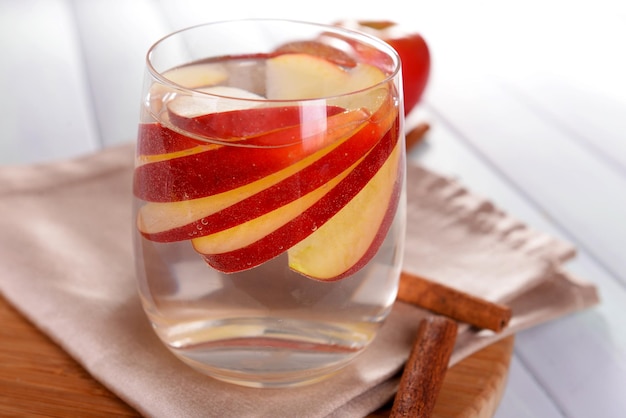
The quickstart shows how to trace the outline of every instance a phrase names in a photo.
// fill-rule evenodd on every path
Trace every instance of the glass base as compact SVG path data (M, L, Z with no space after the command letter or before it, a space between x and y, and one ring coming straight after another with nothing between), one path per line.
M347 328L326 326L320 330L320 324L301 321L296 321L286 326L278 321L269 325L260 320L248 320L215 324L190 338L179 339L177 343L169 343L168 347L178 358L198 371L219 380L247 387L268 388L294 387L311 384L329 377L347 365L364 350L375 334L370 323L366 333Z

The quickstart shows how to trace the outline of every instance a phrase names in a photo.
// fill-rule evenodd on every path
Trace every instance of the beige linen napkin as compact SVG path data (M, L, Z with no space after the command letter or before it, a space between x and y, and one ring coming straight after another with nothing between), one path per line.
M362 416L382 406L395 393L397 375L407 357L419 320L425 312L398 302L373 345L342 373L320 384L297 389L273 390L241 388L224 384L193 371L173 357L158 341L142 312L136 291L131 246L131 200L132 146L123 145L81 158L52 164L0 168L0 290L11 303L69 353L97 379L144 415L163 417L190 416L221 417L288 417ZM491 203L468 192L457 183L414 165L408 169L409 217L405 269L438 280L495 301L506 301L512 305L515 315L505 333L476 332L465 326L460 333L452 364L501 337L597 303L595 288L562 272L560 263L574 254L573 248L544 234L532 230L498 210Z

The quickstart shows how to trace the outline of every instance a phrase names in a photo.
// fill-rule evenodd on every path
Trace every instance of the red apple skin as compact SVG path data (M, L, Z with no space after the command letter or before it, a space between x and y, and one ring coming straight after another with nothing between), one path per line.
M342 208L360 191L377 172L391 154L398 141L400 124L397 116L391 128L376 145L360 164L343 180L315 204L287 224L246 247L220 254L203 254L199 252L210 266L221 272L232 273L249 269L257 266L281 254L311 234L315 230L315 226L319 227L338 212Z
M313 277L308 277L317 280L328 282L337 281L351 276L365 266L377 253L380 247L384 241L393 222L400 202L400 197L402 190L402 186L404 179L406 163L405 159L399 162L396 180L390 199L390 203L375 238L370 245L362 257L350 268L343 273L332 278L323 280Z
M405 115L411 112L419 102L426 88L431 69L431 54L428 46L421 34L405 30L394 22L386 21L346 21L335 22L336 26L364 32L382 39L395 49L401 59L404 96L404 111ZM384 68L388 63L385 56L372 49L355 48L355 52L361 59Z
M287 128L299 127L301 123L301 106L276 106L244 109L213 113L189 118L170 111L169 116L171 124L185 131L195 134L222 141L239 140L257 136L262 136L269 132L277 131ZM333 116L346 110L337 106L326 106L326 116Z
M402 62L402 74L404 95L404 111L406 116L418 104L424 92L429 78L430 70L430 53L427 44L421 35L417 34L410 34L403 38L383 39L388 43L398 52Z
M140 165L135 168L133 189L136 197L144 201L159 202L179 201L199 198L227 191L260 179L284 168L322 149L308 146L308 141L301 142L301 126L293 126L253 138L255 146L266 142L273 144L293 144L287 146L277 147L255 148L235 146L215 146L194 154ZM333 123L339 126L347 120L353 118L355 113L363 111L355 110L334 115L328 118L329 131ZM155 127L141 126L140 131L140 142L144 131L154 135ZM172 131L161 125L162 136L169 137Z
M193 148L199 145L206 145L206 144L183 135L171 130L164 130L159 124L153 123L148 123L139 125L137 147L136 151L137 155L143 155L147 156L165 154L181 151Z

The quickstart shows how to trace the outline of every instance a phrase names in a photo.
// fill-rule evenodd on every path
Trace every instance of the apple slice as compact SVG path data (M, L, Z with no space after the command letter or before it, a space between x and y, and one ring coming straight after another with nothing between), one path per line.
M143 200L153 202L168 202L195 199L229 191L261 179L273 173L280 171L336 142L349 137L369 116L366 112L357 109L332 116L324 120L323 126L312 122L313 130L309 132L299 126L272 132L264 136L256 137L255 140L271 140L277 144L296 143L288 146L258 148L242 146L234 146L212 145L201 148L196 152L171 154L176 158L161 159L157 156L153 156L147 162L136 167L134 174L134 195ZM314 122L319 120L316 114ZM308 126L305 121L302 126Z
M221 99L217 100L212 96L185 95L161 84L156 83L152 86L150 98L153 113L160 114L163 102L167 103L168 113L164 115L166 123L173 118L189 118L211 112L224 109L226 101ZM203 143L172 131L168 133L160 132L156 123L154 124L142 124L140 128L137 151L138 155L149 155L169 153L189 149ZM215 84L226 80L228 76L222 65L212 64L200 64L177 68L164 73L165 78L187 88L193 88L197 86ZM205 93L250 99L262 99L262 97L241 89L225 86L202 87L197 90ZM230 103L230 109L235 108L236 103L242 103L235 101Z
M351 201L312 234L288 250L289 264L291 269L311 278L328 281L344 278L363 267L375 255L383 241L393 220L397 207L403 180L404 161L402 157L401 144L396 144L395 149L385 163L369 182Z
M352 68L346 70L323 58L303 53L293 53L280 55L267 60L266 69L266 94L268 99L279 100L292 100L329 98L363 90L376 86L386 80L386 75L378 68L372 65L359 63ZM361 95L349 95L332 99L332 103L348 109L360 107L365 107L374 112L380 106L381 102L388 93L386 86L382 86L366 92Z
M184 95L177 93L173 94L174 98L169 100L167 105L168 109L164 122L169 123L182 130L193 132L194 126L202 123L197 121L196 117L212 112L221 112L249 106L249 102L229 102L225 99L208 96ZM209 144L201 140L195 139L172 130L162 130L158 123L140 125L139 131L137 152L138 156L152 156L160 154L169 154L191 149L200 146L205 146ZM216 86L198 90L206 93L217 94L228 94L232 97L262 99L262 97L244 90L223 86ZM143 158L141 164L153 160L161 160L165 158ZM203 148L198 148L191 152L199 152ZM168 158L175 158L174 154Z
M149 156L155 156L171 154L178 152L195 148L199 146L205 146L207 144L191 138L168 129L164 129L159 123L145 123L139 125L136 152L138 158L145 161L140 163L144 163L150 160ZM168 158L174 158L173 155Z
M241 89L225 86L215 86L198 90L212 94L222 94L243 99L254 99L250 101L242 101L236 100L229 102L228 99L208 96L186 95L178 95L168 103L168 113L165 122L181 130L202 136L222 141L241 140L290 127L294 128L304 120L308 120L310 116L316 116L325 122L326 117L340 113L345 110L336 106L321 107L312 110L312 105L304 109L296 106L259 107L262 103L253 101L262 97ZM202 148L190 149L207 143L200 139L191 138L173 130L161 131L157 124L142 124L140 128L137 152L140 157L140 164L177 157L173 154L167 157L145 158L146 155L167 154L185 150L189 153L200 152ZM277 133L271 138L260 138L256 145L282 145L278 139L286 137ZM288 143L294 143L291 138Z
M175 113L170 113L170 122L175 126L188 132L218 141L240 141L246 139L248 145L254 143L250 139L254 137L262 137L263 141L257 141L253 144L286 145L276 139L268 140L267 135L274 132L273 138L286 138L284 134L277 131L291 127L294 132L299 130L304 123L313 124L312 119L318 118L317 124L326 124L326 118L345 111L342 107L334 106L321 106L317 105L297 106L289 106L253 107L240 110L231 110L215 112L189 118ZM288 143L294 143L291 139Z
M229 76L227 71L223 64L219 63L203 63L174 68L164 72L162 77L181 87L192 89L198 89L217 85L226 81ZM160 115L163 111L164 104L181 90L173 86L166 85L159 82L154 82L151 87L148 98L148 103L151 113Z
M173 68L163 73L163 77L183 87L193 89L217 85L227 80L229 75L224 65L220 63L200 63L189 65Z
M340 66L350 68L355 67L357 64L355 60L351 55L340 49L319 40L304 40L300 41L294 41L282 45L275 50L275 54L298 53L302 53L322 58Z
M194 247L204 258L207 263L219 271L230 273L253 268L279 255L310 235L350 202L378 171L389 157L398 142L399 124L397 112L391 114L394 121L393 125L376 145L349 173L344 179L308 208L286 223L279 212L264 218L265 223L262 230L257 229L258 224L253 228L247 223L221 232L218 239L210 235L192 240ZM220 241L232 241L236 244L220 248ZM246 239L239 239L240 234L245 235ZM213 253L226 249L225 252Z
M213 86L196 89L196 94L185 94L179 93L175 94L167 104L170 119L175 126L174 120L184 120L207 114L245 109L262 105L263 97L247 90L229 86Z

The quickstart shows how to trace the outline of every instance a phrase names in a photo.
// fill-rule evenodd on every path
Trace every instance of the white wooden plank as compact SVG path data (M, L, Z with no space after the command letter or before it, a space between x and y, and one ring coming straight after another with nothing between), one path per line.
M554 322L525 331L518 336L519 351L527 366L543 386L547 388L567 417L584 417L597 416L605 418L622 418L626 409L626 400L623 395L626 382L624 376L626 372L626 356L616 351L618 347L606 345L609 339L624 332L614 323L608 323L606 316L599 313L596 315L590 314L564 318Z
M508 180L501 177L498 172L484 162L481 155L477 154L474 148L459 139L455 132L451 131L444 121L428 111L427 106L422 106L410 119L410 124L419 119L428 121L432 126L424 143L408 155L410 159L444 175L456 178L474 193L484 196L492 201L495 205L534 228L570 242L573 235L539 209L523 195L510 188ZM590 324L590 332L595 333L598 328L609 329L611 335L608 343L613 344L616 352L626 354L626 333L622 332L624 325L620 318L626 304L626 290L619 280L595 261L585 250L579 248L577 258L567 263L567 269L575 275L593 282L599 286L602 303L592 311L600 313L602 324Z
M626 77L617 85L613 85L613 90L610 94L578 84L572 84L566 80L548 75L541 75L513 84L507 83L506 87L531 109L557 126L569 136L572 140L576 141L590 153L603 160L605 164L626 178ZM626 66L623 67L624 74L626 74ZM626 42L626 31L623 38Z
M567 18L554 22L555 15L549 15L540 29L533 23L530 39L523 39L528 49L521 54L523 59L515 62L515 66L504 67L497 75L511 91L528 104L530 108L568 133L570 139L578 142L597 157L604 159L606 163L626 177L626 77L626 54L622 52L626 41L626 18L624 14L624 3L620 6L616 2L607 1L590 4L576 3L568 7ZM512 53L517 53L521 43L516 43ZM582 22L587 30L580 30Z
M0 0L0 49L2 56L0 63L0 124L2 128L2 140L0 144L0 163L28 163L67 157L93 151L98 148L98 139L93 120L92 109L86 87L79 47L75 35L71 10L64 0L26 0L20 1Z
M451 80L459 80L460 84L470 85L479 77L499 80L539 114L567 132L568 140L579 142L586 152L594 154L623 175L626 158L626 142L624 138L626 130L626 54L622 53L626 39L626 21L623 2L605 0L591 3L578 1L559 1L545 2L531 0L516 4L489 1L445 3L433 2L423 11L432 18L422 22L434 56L432 89L439 85L448 92L450 100L464 100L455 89L458 84L450 84ZM479 89L474 89L473 107L479 111L486 111L482 104L491 97L481 95ZM445 7L455 12L446 14Z
M474 2L453 1L449 2L430 2L420 6L426 18L420 21L420 26L430 40L437 56L436 63L437 71L453 71L460 74L477 71L511 80L520 80L535 74L551 74L575 84L580 84L613 94L613 89L623 81L625 58L620 52L623 47L625 28L624 2L610 0L594 2L557 0L548 2L537 0L528 0L522 3L501 2L490 0Z
M621 255L626 245L626 222L622 222L626 211L626 193L617 192L626 189L626 177L621 176L558 128L548 123L496 85L478 78L472 83L447 79L445 90L432 89L429 101L437 112L445 113L447 119L481 155L515 186L531 199L575 238L578 245L584 247L610 269L626 284L626 259Z
M155 41L169 32L170 28L164 23L160 9L152 1L146 0L115 2L114 6L108 0L91 0L89 1L74 1L74 6L87 73L93 105L97 113L97 124L104 145L110 145L134 140L136 135L146 56L148 49Z
M507 387L496 412L493 418L563 418L562 414L538 385L534 378L524 367L517 356L513 356L510 366Z
M530 369L526 372L534 376L543 389L527 388L528 392L545 390L560 411L568 411L567 417L585 418L590 406L602 392L612 394L613 386L626 387L626 335L622 318L626 301L626 291L621 284L594 261L585 251L581 251L575 260L567 264L568 270L578 276L594 282L598 286L601 298L600 305L582 313L546 324L519 334L516 341L516 355L522 358L524 366ZM499 207L537 229L564 239L569 239L569 233L539 210L522 195L511 189L506 179L484 162L483 157L448 128L445 122L428 111L424 106L410 117L409 124L419 120L425 120L431 123L432 127L424 144L410 154L409 158L445 175L457 178L473 192L488 197ZM618 412L626 409L626 398L614 399L609 406L603 406L606 417L619 417ZM581 380L593 380L596 386L593 391L581 391L578 385ZM507 399L514 404L518 400L505 397L502 408L512 409L516 406L507 404ZM611 369L611 382L604 380L606 369ZM509 388L514 392L518 397L518 389Z

